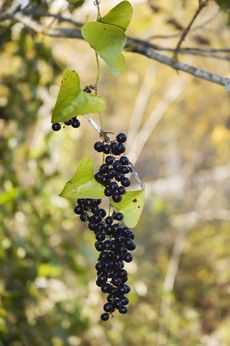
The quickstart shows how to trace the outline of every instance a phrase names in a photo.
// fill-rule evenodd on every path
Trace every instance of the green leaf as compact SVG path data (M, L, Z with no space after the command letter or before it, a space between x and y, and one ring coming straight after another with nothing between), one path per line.
M82 27L81 32L84 38L98 54L109 66L113 74L118 74L125 69L125 61L124 57L121 53L125 46L126 42L126 37L123 30L121 28L111 25L98 22L89 22Z
M136 191L130 191L126 193L126 194L122 196L122 201L118 203L111 201L112 206L118 211L122 212L124 215L124 221L127 226L131 228L135 227L138 222L142 212L144 204L144 190L140 190Z
M133 11L132 8L131 4L127 1L123 1L116 6L106 15L100 19L100 22L106 24L110 24L119 27L125 31L126 31L127 28L131 20Z
M74 116L79 115L83 115L89 113L94 113L102 111L105 107L105 98L85 92L81 90L80 85L80 80L79 76L76 71L68 69L64 73L62 80L61 85L55 106L52 115L52 122L64 121L68 120Z
M88 157L84 157L81 161L74 175L71 180L67 182L62 191L60 195L61 196L68 199L75 200L79 198L102 198L104 194L104 187L96 181L94 177L94 173L93 160Z

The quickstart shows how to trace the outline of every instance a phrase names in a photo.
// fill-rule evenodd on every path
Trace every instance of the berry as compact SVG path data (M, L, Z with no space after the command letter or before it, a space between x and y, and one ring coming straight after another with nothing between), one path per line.
M112 197L113 201L117 203L121 201L122 198L121 195L120 195L117 193L113 194Z
M101 142L96 142L94 145L94 149L98 152L102 152L104 148L104 144Z
M73 128L77 128L80 127L80 122L76 117L72 119L72 121L71 125Z
M114 161L114 157L112 156L107 156L105 160L106 164L111 165Z
M132 262L133 258L133 257L131 253L127 253L124 258L124 261L128 263Z
M72 124L72 118L68 120L63 123L68 126Z
M126 314L128 310L127 307L123 306L122 305L119 309L119 312L122 314Z
M119 221L121 221L123 218L124 217L122 213L118 212L114 212L113 215L113 219Z
M130 185L130 180L127 178L125 177L121 179L121 184L125 187L131 186Z
M113 304L109 303L108 303L104 304L104 305L103 309L104 307L104 311L109 312L110 312L110 313L114 311Z
M78 205L74 208L74 212L79 215L82 214L83 209L82 208L82 207Z
M118 143L117 148L118 155L119 154L121 154L125 152L125 145L124 147L123 143Z
M118 193L122 195L126 193L126 190L124 186L120 186L118 189Z
M105 313L101 314L101 320L103 321L107 321L109 318L109 314L108 313Z
M122 156L120 159L120 162L124 165L128 165L129 164L129 160L126 156Z
M82 222L86 222L88 220L88 216L87 213L83 213L80 215L80 219Z
M59 123L53 123L52 125L52 129L55 131L59 131L61 128L61 124Z
M119 143L123 143L126 142L127 138L127 136L123 133L119 133L116 137L116 138Z
M103 150L104 154L109 154L111 150L110 146L107 144L105 144Z

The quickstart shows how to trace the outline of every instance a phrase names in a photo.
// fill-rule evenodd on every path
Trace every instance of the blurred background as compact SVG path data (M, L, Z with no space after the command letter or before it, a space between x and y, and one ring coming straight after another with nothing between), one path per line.
M230 137L230 116L229 97L224 87L203 81L132 53L125 53L128 68L120 77L114 77L102 61L98 94L107 97L107 109L102 113L104 130L129 133L128 153L146 186L146 202L142 216L135 230L137 246L134 262L127 265L131 288L129 313L125 316L116 314L108 323L99 322L104 299L95 283L96 273L94 267L97 258L92 232L87 231L72 210L73 206L58 196L64 185L74 172L83 155L91 155L99 164L99 156L92 148L98 136L82 116L80 129L65 128L56 133L51 131L51 113L58 92L63 71L69 67L76 69L81 77L81 87L94 83L96 76L96 66L94 54L87 44L79 40L46 37L35 33L15 20L0 22L0 251L0 346L108 346L113 345L230 346L230 204L230 164L229 159ZM134 16L127 34L149 40L162 46L175 47L183 29L188 23L197 8L197 1L133 1ZM183 46L226 48L230 37L226 13L221 10L213 0L199 16ZM44 13L48 12L70 16L82 22L95 19L96 11L92 1L82 1L82 6L76 8L63 0L50 1L31 1L31 6ZM180 60L223 76L229 76L229 61L191 55L179 55ZM52 18L34 17L48 27L66 27L72 24L59 23ZM119 2L102 0L101 8L102 14ZM3 10L8 9L13 1L0 1ZM93 120L100 122L96 114Z

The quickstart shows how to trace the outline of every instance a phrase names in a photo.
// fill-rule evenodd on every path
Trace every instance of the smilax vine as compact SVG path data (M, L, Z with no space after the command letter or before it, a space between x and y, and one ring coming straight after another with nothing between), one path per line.
M96 173L94 169L94 161L89 157L83 157L73 177L64 186L61 196L71 200L74 207L74 211L94 234L96 239L95 248L100 253L95 267L97 271L97 278L96 283L107 296L107 301L104 305L101 320L106 322L116 309L122 314L127 313L129 300L126 296L131 289L127 283L128 274L124 264L131 262L133 258L131 251L135 250L134 233L131 228L135 227L140 217L144 203L144 193L143 186L129 159L125 154L125 144L127 137L123 132L116 135L106 132L95 123L87 114L92 113L100 113L105 109L106 103L105 99L97 94L98 90L97 85L99 77L99 58L103 59L115 76L125 70L125 59L122 53L127 39L125 33L132 16L132 7L128 1L123 1L111 9L107 15L101 18L98 2L95 2L98 10L97 21L86 23L81 30L84 40L88 42L95 52L98 71L96 83L81 89L79 74L74 70L68 70L64 72L58 96L52 115L52 127L53 131L59 131L63 125L77 128L81 125L78 116L86 116L89 122L98 131L100 140L95 143L94 148L97 152L102 154L103 162ZM132 175L141 184L141 190L130 190Z

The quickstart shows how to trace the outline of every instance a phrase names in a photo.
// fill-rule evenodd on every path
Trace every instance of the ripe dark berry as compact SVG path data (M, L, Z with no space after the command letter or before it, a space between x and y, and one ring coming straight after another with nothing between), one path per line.
M80 215L80 219L82 222L86 222L88 220L88 216L87 213L83 213Z
M101 232L97 232L96 237L97 240L99 241L103 241L105 238L105 234Z
M113 214L113 218L118 221L121 221L123 218L124 217L122 213L118 212L114 212Z
M98 152L102 152L104 148L104 144L101 142L96 142L94 145L94 149Z
M130 185L130 180L127 178L125 177L121 179L121 184L125 187L131 186Z
M114 157L112 156L107 156L105 160L106 164L111 165L114 161Z
M111 216L107 216L109 217L106 217L105 222L107 225L111 225L113 221L113 218Z
M128 263L132 262L133 258L133 257L131 253L127 253L124 258L124 261Z
M72 124L72 118L68 120L63 123L68 126Z
M118 193L122 195L126 193L126 190L124 186L120 186L118 189Z
M127 136L123 133L119 133L116 137L116 138L119 143L123 143L127 140Z
M95 248L99 251L103 251L104 250L104 246L103 242L99 241L98 240L95 244Z
M135 242L133 240L129 239L126 241L126 246L129 251L131 251L135 250L136 246Z
M72 119L72 121L71 125L73 128L77 128L80 127L80 122L76 117Z
M113 312L114 310L113 305L111 303L108 303L104 304L104 305L103 309L104 307L104 311L109 312Z
M107 321L109 318L109 314L108 313L105 313L101 314L101 320L103 321Z
M125 296L121 298L122 305L127 305L129 303L129 299Z
M119 312L122 314L126 314L128 310L127 307L123 306L119 308Z
M105 196L109 197L112 196L113 193L111 189L112 188L106 187L104 191L105 195Z
M61 124L59 123L53 123L52 125L52 129L55 131L59 131L61 128Z
M128 165L129 161L128 157L124 156L123 155L120 159L120 162L124 165Z
M79 215L82 214L83 210L81 206L77 205L79 206L77 206L74 208L74 212Z
M125 152L125 145L124 147L123 143L118 143L117 150L118 154L121 154Z
M111 150L110 145L106 144L105 143L103 150L104 154L109 154Z
M120 194L116 193L112 195L112 197L113 201L117 203L121 201L122 197L121 198Z

